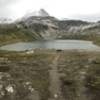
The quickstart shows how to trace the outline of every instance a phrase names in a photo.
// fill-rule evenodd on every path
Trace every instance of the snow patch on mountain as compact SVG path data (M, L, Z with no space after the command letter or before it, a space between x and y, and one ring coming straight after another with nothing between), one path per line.
M48 11L47 13L44 9L40 9L39 11L30 12L25 15L24 18L33 17L31 16L43 17L48 17L49 16Z

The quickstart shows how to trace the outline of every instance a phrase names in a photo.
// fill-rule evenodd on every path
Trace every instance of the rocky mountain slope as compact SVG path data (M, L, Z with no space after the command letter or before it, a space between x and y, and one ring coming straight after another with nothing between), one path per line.
M24 41L42 40L57 39L77 39L94 40L96 38L98 38L97 40L99 41L99 37L100 29L100 24L99 22L95 23L93 23L77 20L60 20L54 17L50 16L49 15L44 9L41 9L40 11L26 15L22 18L21 19L16 21L12 23L6 24L0 24L0 44L11 43L11 42Z

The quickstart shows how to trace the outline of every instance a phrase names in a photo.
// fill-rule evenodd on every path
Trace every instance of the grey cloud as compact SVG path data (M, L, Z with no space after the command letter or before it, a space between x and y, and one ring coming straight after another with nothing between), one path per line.
M74 15L70 17L73 19L77 19L81 20L95 22L93 21L97 22L95 21L100 21L100 13L98 13L96 14L83 15Z
M3 18L11 16L12 12L11 8L10 7L15 4L19 1L22 1L20 0L0 0L0 18L5 17Z
M20 0L0 0L0 8L3 7L8 6L19 1Z
M11 12L10 9L2 9L4 8L0 9L0 18L4 17L5 18L9 16L10 14L11 16Z

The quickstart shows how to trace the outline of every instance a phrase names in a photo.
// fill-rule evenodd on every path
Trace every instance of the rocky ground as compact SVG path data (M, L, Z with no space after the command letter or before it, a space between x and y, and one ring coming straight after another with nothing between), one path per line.
M53 50L34 50L34 52L18 52L20 53L14 52L8 52L0 51L0 100L99 100L100 96L100 52L79 51L73 50L75 51L65 51L57 50L59 51Z

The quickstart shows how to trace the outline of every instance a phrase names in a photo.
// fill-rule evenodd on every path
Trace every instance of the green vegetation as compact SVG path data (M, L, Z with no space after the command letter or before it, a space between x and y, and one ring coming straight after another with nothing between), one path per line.
M25 29L24 28L22 29L17 28L15 25L10 25L8 26L0 27L0 45L11 43L24 41L28 41L31 40L31 41L35 39L31 36L30 36L29 32Z
M32 26L28 26L28 27L24 24L21 22L18 24L9 24L7 25L3 24L5 25L0 25L0 45L9 44L10 43L21 42L25 42L37 40L39 39L40 41L42 38L41 32L45 32L43 31L48 29L48 26L40 24L33 24Z

